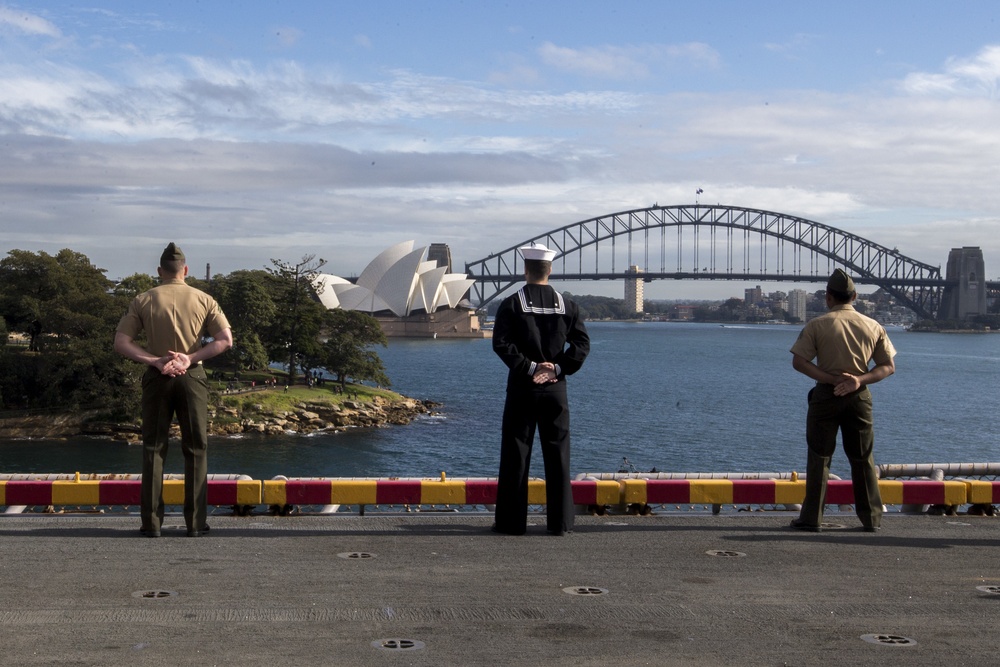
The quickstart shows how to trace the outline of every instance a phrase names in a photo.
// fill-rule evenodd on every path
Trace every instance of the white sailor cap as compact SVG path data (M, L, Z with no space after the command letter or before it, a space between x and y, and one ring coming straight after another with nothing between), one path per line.
M552 261L556 255L556 251L537 243L533 242L529 245L523 246L518 249L525 260L533 260Z

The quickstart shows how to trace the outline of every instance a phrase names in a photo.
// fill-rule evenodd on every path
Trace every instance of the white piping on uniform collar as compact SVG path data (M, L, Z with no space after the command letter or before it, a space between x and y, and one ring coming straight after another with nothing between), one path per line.
M526 287L521 287L517 293L521 307L523 312L535 314L553 314L562 315L566 313L565 303L562 296L558 291L554 290L556 305L554 308L535 307L529 303L525 291Z

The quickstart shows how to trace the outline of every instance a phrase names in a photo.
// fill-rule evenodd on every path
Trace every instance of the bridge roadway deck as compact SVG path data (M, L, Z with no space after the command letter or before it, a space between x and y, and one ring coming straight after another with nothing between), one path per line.
M862 533L854 516L835 513L826 518L847 528L812 535L787 529L790 514L754 512L718 515L696 513L579 518L576 532L563 538L547 536L541 516L523 537L491 534L489 515L456 514L212 517L212 532L204 538L186 538L181 517L168 516L161 539L138 537L136 516L52 515L0 515L0 654L7 665L825 665L994 665L999 647L1000 596L976 588L1000 584L1000 523L996 518L887 515L880 534ZM863 641L862 635L902 636L917 643L907 646ZM412 649L383 648L382 639L422 642ZM738 552L746 555L712 556L708 551ZM565 588L594 591L586 595L564 593Z

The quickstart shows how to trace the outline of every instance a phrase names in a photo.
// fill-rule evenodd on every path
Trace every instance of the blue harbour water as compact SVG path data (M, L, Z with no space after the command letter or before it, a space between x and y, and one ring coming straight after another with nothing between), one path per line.
M590 322L592 352L582 371L569 379L572 420L572 472L616 472L625 456L638 470L689 472L802 471L805 461L804 426L807 392L812 382L792 369L789 349L800 329L790 326L721 326L717 324ZM258 479L285 476L437 476L444 470L450 477L495 476L498 462L499 430L506 370L492 352L489 340L394 340L380 352L397 392L442 403L438 414L420 418L409 425L305 436L214 438L210 446L211 472L246 474ZM872 387L876 413L876 463L970 462L1000 460L994 433L994 415L999 414L1000 336L914 333L890 328L889 334L898 351L896 375ZM82 439L67 441L0 441L0 472L138 473L141 447L99 440ZM170 452L168 472L182 472L179 442ZM832 472L850 474L842 452L837 453ZM542 477L541 458L536 449L532 473Z

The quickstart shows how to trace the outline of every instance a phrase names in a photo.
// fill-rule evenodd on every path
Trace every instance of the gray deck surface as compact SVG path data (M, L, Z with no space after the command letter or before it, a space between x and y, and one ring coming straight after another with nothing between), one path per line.
M560 538L546 535L542 516L523 538L491 534L489 515L456 514L212 517L209 537L186 538L181 517L169 516L161 539L139 538L137 516L0 515L0 654L5 665L991 665L1000 663L1000 596L976 588L1000 585L1000 519L887 514L880 534L862 533L854 516L828 513L827 521L847 528L806 535L786 528L791 514L754 512L718 515L691 513L634 516L578 517L576 533ZM896 636L915 641L916 645L865 642L862 635ZM745 555L708 555L713 550Z

